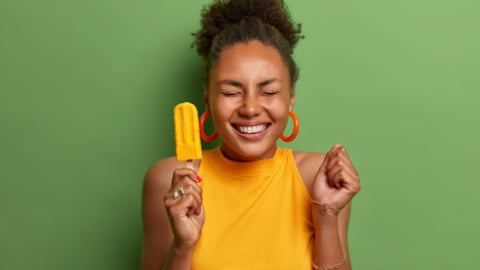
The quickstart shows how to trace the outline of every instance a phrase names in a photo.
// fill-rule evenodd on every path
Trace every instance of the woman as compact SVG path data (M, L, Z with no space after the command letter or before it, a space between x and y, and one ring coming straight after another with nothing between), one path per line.
M202 29L195 35L198 52L206 61L204 96L207 111L221 140L220 148L204 151L202 160L194 163L194 169L188 168L174 157L161 160L151 167L145 178L143 198L144 240L142 256L142 269L256 269L351 269L347 243L347 230L352 198L360 189L359 179L344 147L335 144L326 154L294 151L277 147L276 143L279 138L286 140L292 139L282 134L290 117L294 118L295 82L298 76L298 70L292 57L292 50L300 37L300 28L293 24L282 0L233 0L215 2L202 12Z

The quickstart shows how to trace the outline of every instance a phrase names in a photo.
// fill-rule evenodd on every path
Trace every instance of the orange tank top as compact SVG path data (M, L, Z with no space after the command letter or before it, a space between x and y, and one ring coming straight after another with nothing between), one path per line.
M299 173L291 149L277 148L274 158L253 162L236 162L226 159L218 148L213 150L204 151L202 160L198 173L202 178L203 201L205 209L205 220L200 239L196 246L193 258L192 270L208 270L217 269L228 270L283 269L310 270L312 257L314 232L311 217L311 207L308 192Z

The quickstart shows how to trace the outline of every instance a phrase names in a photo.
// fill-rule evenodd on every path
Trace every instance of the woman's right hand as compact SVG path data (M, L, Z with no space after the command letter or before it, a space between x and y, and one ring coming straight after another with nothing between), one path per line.
M174 248L181 249L193 249L195 245L199 240L205 217L202 201L202 190L198 184L199 178L194 170L189 168L179 168L174 171L170 188L164 196L164 201L174 236Z

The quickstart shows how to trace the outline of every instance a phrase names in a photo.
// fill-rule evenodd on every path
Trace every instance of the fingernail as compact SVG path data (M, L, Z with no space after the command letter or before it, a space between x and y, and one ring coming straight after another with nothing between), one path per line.
M198 175L196 175L196 179L198 183L202 182L202 180L200 176Z

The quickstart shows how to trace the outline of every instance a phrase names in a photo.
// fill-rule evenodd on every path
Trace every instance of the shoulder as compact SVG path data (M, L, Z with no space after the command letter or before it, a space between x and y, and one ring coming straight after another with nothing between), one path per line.
M181 167L185 167L185 162L178 161L175 156L165 158L157 161L150 167L145 175L144 180L145 184L148 185L162 186L165 185L169 187L171 178L174 170ZM199 160L194 160L194 168L198 171L199 164Z
M179 165L179 163L176 159L175 157L169 157L167 158L161 159L155 162L148 170L145 176L146 179L156 179L160 178L169 172L173 172Z
M307 172L312 170L316 173L324 159L325 155L324 153L316 152L293 151L293 155L296 163L299 170Z
M316 175L324 159L325 153L315 152L293 151L293 155L299 172L307 187L309 187L311 183Z
M144 191L154 191L152 190L160 191L167 190L170 185L170 181L173 172L178 165L178 163L175 157L169 157L164 159L159 160L152 165L148 170L145 175L144 180Z

